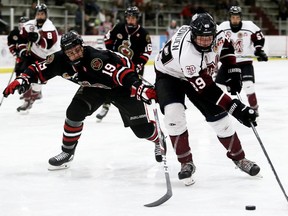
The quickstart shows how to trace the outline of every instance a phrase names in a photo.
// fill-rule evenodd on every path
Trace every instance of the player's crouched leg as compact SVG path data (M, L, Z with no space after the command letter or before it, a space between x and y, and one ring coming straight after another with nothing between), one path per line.
M138 125L131 126L131 128L135 135L139 138L144 138L155 143L155 148L154 152L155 154L155 158L157 162L162 162L162 155L165 154L166 154L166 146L165 137L163 133L161 131L162 135L162 139L163 147L160 143L160 139L154 122L149 122L151 123L147 123Z

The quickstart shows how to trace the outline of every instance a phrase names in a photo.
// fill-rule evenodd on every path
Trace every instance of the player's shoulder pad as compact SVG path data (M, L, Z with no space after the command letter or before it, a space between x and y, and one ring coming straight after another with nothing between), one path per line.
M56 28L52 22L51 20L47 19L46 20L43 25L42 27L42 31L55 31L56 29Z

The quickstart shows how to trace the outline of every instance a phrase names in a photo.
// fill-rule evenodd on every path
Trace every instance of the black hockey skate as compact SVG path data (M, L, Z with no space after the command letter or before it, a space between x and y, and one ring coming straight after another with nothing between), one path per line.
M61 153L49 159L49 161L50 167L49 165L48 170L53 171L53 170L57 170L66 169L70 167L70 163L71 163L74 157L74 151L70 153L65 152L61 152Z
M181 165L181 169L179 173L178 172L178 176L179 180L182 180L186 186L187 186L191 185L195 183L194 179L192 179L192 174L195 173L196 168L194 164L192 163L194 162L189 162L187 163L182 163Z
M233 161L240 170L250 175L250 176L254 176L258 174L260 172L260 168L256 163L249 160L245 158L244 159L237 161Z
M96 118L99 123L107 114L109 110L110 106L110 104L103 104L102 107L101 111L96 115Z

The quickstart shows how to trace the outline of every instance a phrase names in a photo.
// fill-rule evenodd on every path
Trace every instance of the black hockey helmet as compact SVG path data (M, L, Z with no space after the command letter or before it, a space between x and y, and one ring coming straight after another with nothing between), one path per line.
M61 38L60 45L63 52L65 53L65 51L70 49L78 45L81 45L83 47L84 42L81 36L75 31L69 31L69 32L62 35ZM80 63L80 59L73 61L70 62L75 65Z
M140 16L140 12L138 8L139 7L133 6L131 6L127 8L125 12L125 17L129 16L133 16L137 18L137 20Z
M46 13L47 16L47 11L48 9L46 5L47 4L41 3L43 4L38 4L35 9L36 9L36 12L38 12L42 11Z
M229 14L230 16L233 15L239 15L241 18L242 14L242 10L240 6L231 6L229 10Z
M193 16L190 24L191 32L191 41L194 45L197 50L201 52L207 52L211 51L211 47L213 43L216 33L216 24L213 18L209 13L205 12L206 13L198 13ZM197 43L196 40L197 36L205 36L207 37L212 36L212 40L210 45L204 47Z
M23 16L19 18L19 23L24 23L30 20L28 19L30 18Z
M19 32L21 30L25 22L29 21L29 18L22 16L24 17L20 17L18 22L18 26Z
M125 12L125 18L129 17L133 16L131 17L136 17L137 21L136 23L127 23L127 18L126 21L126 25L128 29L128 31L133 31L137 28L140 15L140 11L139 11L138 7L134 6L131 6L127 8Z
M37 5L35 9L36 9L36 16L38 12L44 12L46 15L45 19L36 19L38 25L42 25L46 20L48 16L47 10L49 9L47 8L46 4L42 4L44 3Z
M231 6L229 10L230 24L231 29L233 32L237 32L241 29L242 25L242 11L241 7L237 6ZM232 23L231 20L232 20L231 16L238 16L240 17L240 21L238 20L234 20Z

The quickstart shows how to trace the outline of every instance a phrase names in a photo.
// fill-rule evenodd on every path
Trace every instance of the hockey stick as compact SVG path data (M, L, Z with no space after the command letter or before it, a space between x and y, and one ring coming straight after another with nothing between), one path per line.
M12 72L8 82L7 87L9 85L13 77L15 71L15 67L14 70ZM1 106L5 97L4 98L4 94L1 99L0 106Z
M166 194L159 199L151 203L147 204L146 204L143 206L150 207L155 207L160 205L164 203L172 197L172 188L167 164L166 155L164 154L163 153L162 158L163 166L165 174L166 186L167 190ZM164 140L163 134L161 132L160 123L157 110L156 103L154 100L152 100L153 110L155 120L159 138L161 147L164 148L165 145Z
M251 122L250 122L252 129L265 155L267 159L269 164L270 164L272 170L281 189L288 203L288 197L282 184L273 165L271 160L270 159L266 150L263 143L262 142L258 133L253 123ZM241 98L238 92L237 95L237 96L240 101L241 101Z
M268 56L268 60L270 58L275 58L288 59L288 56L284 55L278 55L280 56L274 55L276 56ZM257 56L251 55L252 56L248 55L247 56L245 55L243 56L236 56L236 58L259 58Z

